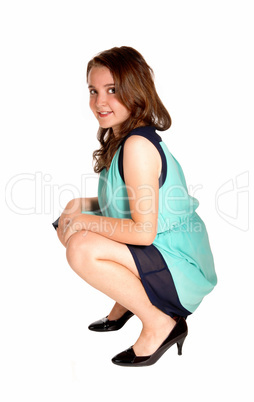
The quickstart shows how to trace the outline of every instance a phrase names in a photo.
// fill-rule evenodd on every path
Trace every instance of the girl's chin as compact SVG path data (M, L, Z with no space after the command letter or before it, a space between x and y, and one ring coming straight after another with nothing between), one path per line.
M111 127L107 125L100 124L100 128L104 129L108 129Z

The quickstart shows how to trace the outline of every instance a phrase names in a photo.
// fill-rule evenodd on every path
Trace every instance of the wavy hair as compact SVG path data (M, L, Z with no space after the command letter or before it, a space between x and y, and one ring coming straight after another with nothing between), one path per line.
M114 80L116 94L119 100L130 112L130 116L126 121L121 124L118 137L114 137L112 128L105 128L100 127L97 134L97 137L100 143L101 147L92 154L95 161L94 170L97 173L101 172L104 168L108 168L117 149L127 134L135 128L141 126L153 126L160 131L166 131L171 125L171 118L167 110L160 99L155 88L153 71L146 62L141 54L131 47L121 46L123 47L117 47L101 52L88 62L87 69L87 79L92 68L101 66L109 68Z

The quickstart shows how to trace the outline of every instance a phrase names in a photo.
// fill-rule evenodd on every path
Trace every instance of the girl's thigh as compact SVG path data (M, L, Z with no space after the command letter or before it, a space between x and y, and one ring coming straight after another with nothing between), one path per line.
M67 248L67 253L69 247L73 247L73 252L75 252L75 249L84 254L84 259L92 259L105 260L112 261L121 265L127 268L134 274L139 278L140 278L135 262L131 253L129 249L126 244L117 242L103 236L99 234L87 231L80 231L71 236Z

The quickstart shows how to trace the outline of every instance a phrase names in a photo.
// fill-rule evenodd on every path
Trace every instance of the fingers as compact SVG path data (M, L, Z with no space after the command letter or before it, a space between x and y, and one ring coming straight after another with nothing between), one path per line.
M65 245L66 245L69 239L73 234L78 232L82 230L83 230L83 226L81 222L77 221L70 220L66 226L63 232L63 237Z
M71 219L64 214L62 214L59 219L58 225L57 232L58 237L61 243L66 247L65 236L66 229L71 222Z

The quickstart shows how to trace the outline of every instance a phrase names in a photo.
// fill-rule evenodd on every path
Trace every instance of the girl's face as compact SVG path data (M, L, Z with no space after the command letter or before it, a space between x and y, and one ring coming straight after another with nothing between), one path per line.
M130 111L119 101L115 92L115 86L113 77L109 69L103 66L101 67L93 67L90 71L88 77L88 86L90 93L90 100L89 104L92 111L99 122L100 127L105 128L112 128L115 136L118 133L120 125L130 117Z

